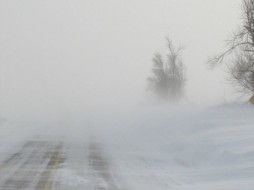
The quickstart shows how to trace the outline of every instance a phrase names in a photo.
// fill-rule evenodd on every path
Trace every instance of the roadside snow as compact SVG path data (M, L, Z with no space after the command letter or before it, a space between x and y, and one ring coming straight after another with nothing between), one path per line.
M120 114L114 116L106 115L101 123L97 122L97 127L96 134L100 134L100 138L112 159L117 172L129 187L129 189L175 189L179 190L192 189L221 189L226 190L239 189L253 189L254 183L254 119L253 115L254 111L253 107L244 106L224 107L203 110L179 109L163 109L159 108L148 110L148 109L135 112Z

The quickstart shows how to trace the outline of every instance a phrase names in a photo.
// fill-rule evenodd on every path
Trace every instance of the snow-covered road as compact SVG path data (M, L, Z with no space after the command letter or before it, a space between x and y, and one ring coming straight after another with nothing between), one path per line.
M89 120L75 120L71 122L51 122L45 123L39 122L35 123L7 122L1 125L0 130L0 190L7 190L73 190L87 189L92 190L166 190L170 189L179 190L233 190L252 190L254 185L254 127L253 108L246 108L219 108L194 112L187 110L141 110L131 113L97 115Z
M16 152L12 154L5 160L1 163L0 168L0 177L1 175L0 184L0 189L6 190L19 189L42 189L46 190L51 188L52 184L52 178L56 170L63 161L62 152L63 146L61 142L52 142L36 141L28 141Z
M114 175L114 171L112 169L109 161L106 157L99 143L92 141L88 144L72 143L56 141L43 141L34 139L26 142L6 159L0 163L0 190L20 190L27 189L46 190L55 189L59 190L80 189L100 189L119 190L124 188L118 184L120 183Z

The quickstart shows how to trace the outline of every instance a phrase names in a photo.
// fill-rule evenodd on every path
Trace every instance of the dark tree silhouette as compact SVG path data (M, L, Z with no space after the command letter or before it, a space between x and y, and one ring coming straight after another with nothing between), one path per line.
M225 52L217 56L211 58L209 61L210 66L218 65L218 63L224 63L229 67L230 80L236 89L240 92L245 94L247 93L254 92L254 0L243 0L242 4L243 14L243 23L237 32L234 32L231 40L229 41L228 48ZM229 55L233 55L233 61L224 61L224 58Z
M163 61L161 54L157 53L155 55L153 59L153 61L152 76L148 78L148 90L149 90L155 94L158 99L163 100L174 102L178 101L183 95L186 78L185 75L185 70L182 62L180 58L181 48L175 49L175 48L172 43L168 38L167 42L169 53L167 54L166 61Z

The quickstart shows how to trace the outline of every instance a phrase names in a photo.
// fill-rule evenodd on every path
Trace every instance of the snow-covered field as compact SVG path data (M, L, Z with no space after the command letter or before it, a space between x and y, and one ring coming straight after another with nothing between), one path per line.
M103 189L114 189L147 190L151 189L198 190L210 189L227 190L252 190L254 186L254 107L246 106L225 106L206 109L148 107L134 110L96 114L88 119L82 119L62 122L42 123L35 122L31 123L7 121L0 126L0 164L22 148L27 141L53 142L63 142L63 158L54 175L54 182L51 189L95 189L99 187ZM96 167L96 160L101 166Z
M138 190L143 189L161 189L194 190L213 189L228 190L237 189L242 190L253 189L254 185L254 108L246 106L230 106L228 107L222 107L206 109L181 109L183 108L172 109L152 108L137 112L125 113L123 117L119 116L112 120L113 117L106 116L101 124L107 126L104 131L99 127L95 134L101 134L101 139L112 159L117 172L128 185L128 189Z

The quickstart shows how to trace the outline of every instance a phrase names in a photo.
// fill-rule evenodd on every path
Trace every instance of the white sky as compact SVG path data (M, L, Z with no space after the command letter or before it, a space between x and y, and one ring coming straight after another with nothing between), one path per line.
M0 0L0 43L1 113L6 114L40 113L45 112L56 113L60 110L87 110L104 106L104 110L111 106L129 104L136 104L144 101L146 90L146 80L150 73L153 54L158 51L166 52L166 44L165 37L167 36L177 45L184 45L183 60L187 68L188 78L186 89L186 95L193 104L213 105L232 98L232 93L225 79L224 71L219 68L214 71L209 71L205 63L209 57L225 49L225 41L241 22L241 0L45 0L41 1L29 0Z

